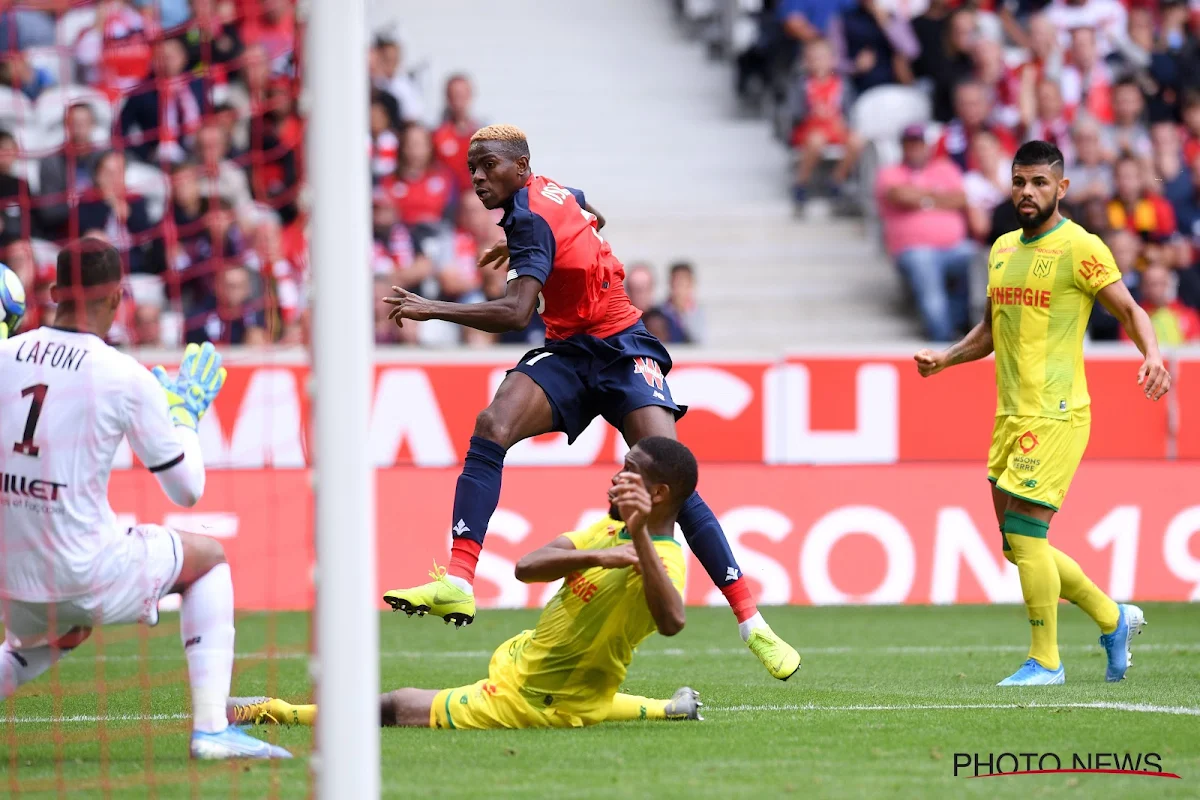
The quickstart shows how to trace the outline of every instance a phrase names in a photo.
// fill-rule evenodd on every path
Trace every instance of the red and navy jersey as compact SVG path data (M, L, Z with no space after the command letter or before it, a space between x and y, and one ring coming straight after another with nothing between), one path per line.
M564 187L544 177L535 175L510 199L500 224L506 234L510 257L509 280L530 275L542 283L542 301L539 310L549 340L560 340L580 333L606 339L638 322L641 313L630 301L623 287L624 265L613 255L610 245L599 235L596 217L585 210L586 202L582 191Z

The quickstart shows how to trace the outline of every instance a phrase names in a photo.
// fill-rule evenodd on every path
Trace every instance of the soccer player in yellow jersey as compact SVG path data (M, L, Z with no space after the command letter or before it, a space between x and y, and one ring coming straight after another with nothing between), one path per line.
M685 445L663 436L642 439L628 454L609 491L610 514L585 530L566 533L519 560L515 577L526 582L550 582L563 578L565 582L544 609L535 628L505 641L492 655L488 677L468 686L438 690L404 688L382 695L380 705L382 725L460 729L579 727L610 720L661 719L700 719L698 693L684 686L668 701L618 693L635 648L655 631L671 637L684 628L685 559L673 532L679 509L696 488L697 462ZM314 723L316 708L265 698L234 698L229 712L234 722Z
M1157 402L1170 388L1171 378L1164 366L1150 319L1131 297L1105 243L1059 213L1058 205L1068 189L1062 153L1052 144L1036 140L1021 146L1013 160L1011 195L1023 228L1000 237L992 247L988 264L988 296L984 318L964 339L941 353L923 349L914 355L920 375L927 377L955 365L995 355L998 400L987 473L1006 558L1017 566L1032 635L1028 660L1000 686L1062 684L1066 677L1057 646L1057 611L1060 596L1081 607L1099 626L1107 659L1106 680L1122 681L1131 660L1129 644L1145 622L1139 607L1113 602L1083 572L1075 561L1048 543L1049 522L1061 505L1087 445L1090 428L1090 400L1086 385L1082 346L1093 303L1097 298L1117 319L1145 357L1136 378L1146 397Z

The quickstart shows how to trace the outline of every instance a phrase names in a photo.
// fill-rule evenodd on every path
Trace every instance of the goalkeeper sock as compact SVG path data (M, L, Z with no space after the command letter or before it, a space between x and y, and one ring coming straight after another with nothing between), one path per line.
M503 466L506 450L498 444L478 436L472 436L462 472L457 483L453 508L452 531L453 537L448 574L460 588L469 592L490 519L499 502Z
M227 727L226 703L230 691L235 639L232 578L229 565L222 562L195 581L182 594L180 618L180 632L186 655L193 710L193 727L195 731L209 733L220 732Z
M665 711L668 701L619 693L615 695L606 721L651 720L662 720L666 718Z
M1061 666L1057 642L1057 610L1061 585L1056 564L1047 539L1048 523L1016 512L1005 512L1005 533L1018 569L1024 599L1031 627L1031 644L1029 656L1046 669L1056 670Z
M50 669L68 651L45 645L39 647L15 649L6 641L0 646L0 701L8 698L21 686L32 681Z
M698 493L693 493L685 503L677 518L679 526L693 553L704 568L712 581L724 594L739 623L744 623L757 616L758 610L748 584L744 579L724 533L715 515Z
M1076 605L1098 624L1102 634L1109 634L1116 630L1119 620L1119 609L1117 603L1109 597L1087 577L1075 560L1051 545L1050 549L1054 558L1060 581L1060 596ZM1003 553L1006 559L1015 564L1015 559L1006 537L1004 539Z

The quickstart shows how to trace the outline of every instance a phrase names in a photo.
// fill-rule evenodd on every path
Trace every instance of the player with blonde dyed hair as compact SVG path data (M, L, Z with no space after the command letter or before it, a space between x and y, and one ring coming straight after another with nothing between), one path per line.
M469 624L475 617L474 575L490 520L499 502L503 466L508 449L519 442L552 431L564 432L572 443L598 415L618 430L630 447L649 436L676 438L676 422L687 410L673 400L668 378L673 363L664 345L647 330L624 288L625 270L600 232L605 222L580 191L531 172L528 138L513 125L492 125L477 131L466 156L475 192L487 209L502 209L506 241L484 252L480 267L507 268L507 292L501 299L471 304L433 301L398 287L385 300L395 321L439 319L492 333L522 331L537 312L546 328L546 344L525 354L504 379L487 408L478 415L456 490L449 525L453 538L448 569L436 567L428 584L388 591L383 599L399 612L440 617L457 625ZM692 551L732 607L742 639L775 679L786 680L800 668L800 654L772 630L761 614L717 518L698 493L691 494L679 510L679 525Z
M1013 160L1011 198L1023 227L1002 236L993 245L988 264L988 296L984 318L963 340L941 353L923 349L914 355L920 375L928 377L946 368L996 354L997 405L988 473L1005 558L1017 566L1031 629L1031 645L1027 661L999 686L1059 685L1066 680L1057 642L1057 615L1060 596L1078 606L1098 624L1107 658L1106 680L1122 681L1131 662L1130 642L1145 622L1141 609L1132 604L1117 604L1094 584L1071 557L1048 544L1049 523L1062 504L1088 443L1091 418L1082 347L1094 301L1099 300L1117 319L1145 357L1136 380L1147 398L1157 402L1172 386L1150 320L1129 294L1106 244L1061 214L1059 204L1071 182L1063 176L1064 157L1055 145L1034 140L1021 146Z
M567 533L519 560L515 577L525 582L550 582L563 578L563 585L548 603L534 630L523 632L499 645L492 657L487 678L470 685L442 690L405 688L384 694L379 701L382 725L455 729L579 727L615 720L701 720L698 692L683 686L668 701L618 693L637 646L656 631L671 637L685 625L683 598L685 559L673 534L677 513L695 488L698 468L694 456L679 441L653 436L632 447L608 492L610 514L584 530ZM317 710L315 705L295 706L269 697L231 699L230 721L313 725Z

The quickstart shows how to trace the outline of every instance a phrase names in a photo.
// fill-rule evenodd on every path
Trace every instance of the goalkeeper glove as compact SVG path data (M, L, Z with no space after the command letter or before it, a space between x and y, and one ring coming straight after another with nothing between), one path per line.
M221 366L222 358L210 342L203 345L188 344L177 375L173 380L161 365L153 368L152 373L167 394L170 416L175 425L197 430L198 424L220 391L226 379L227 371Z

